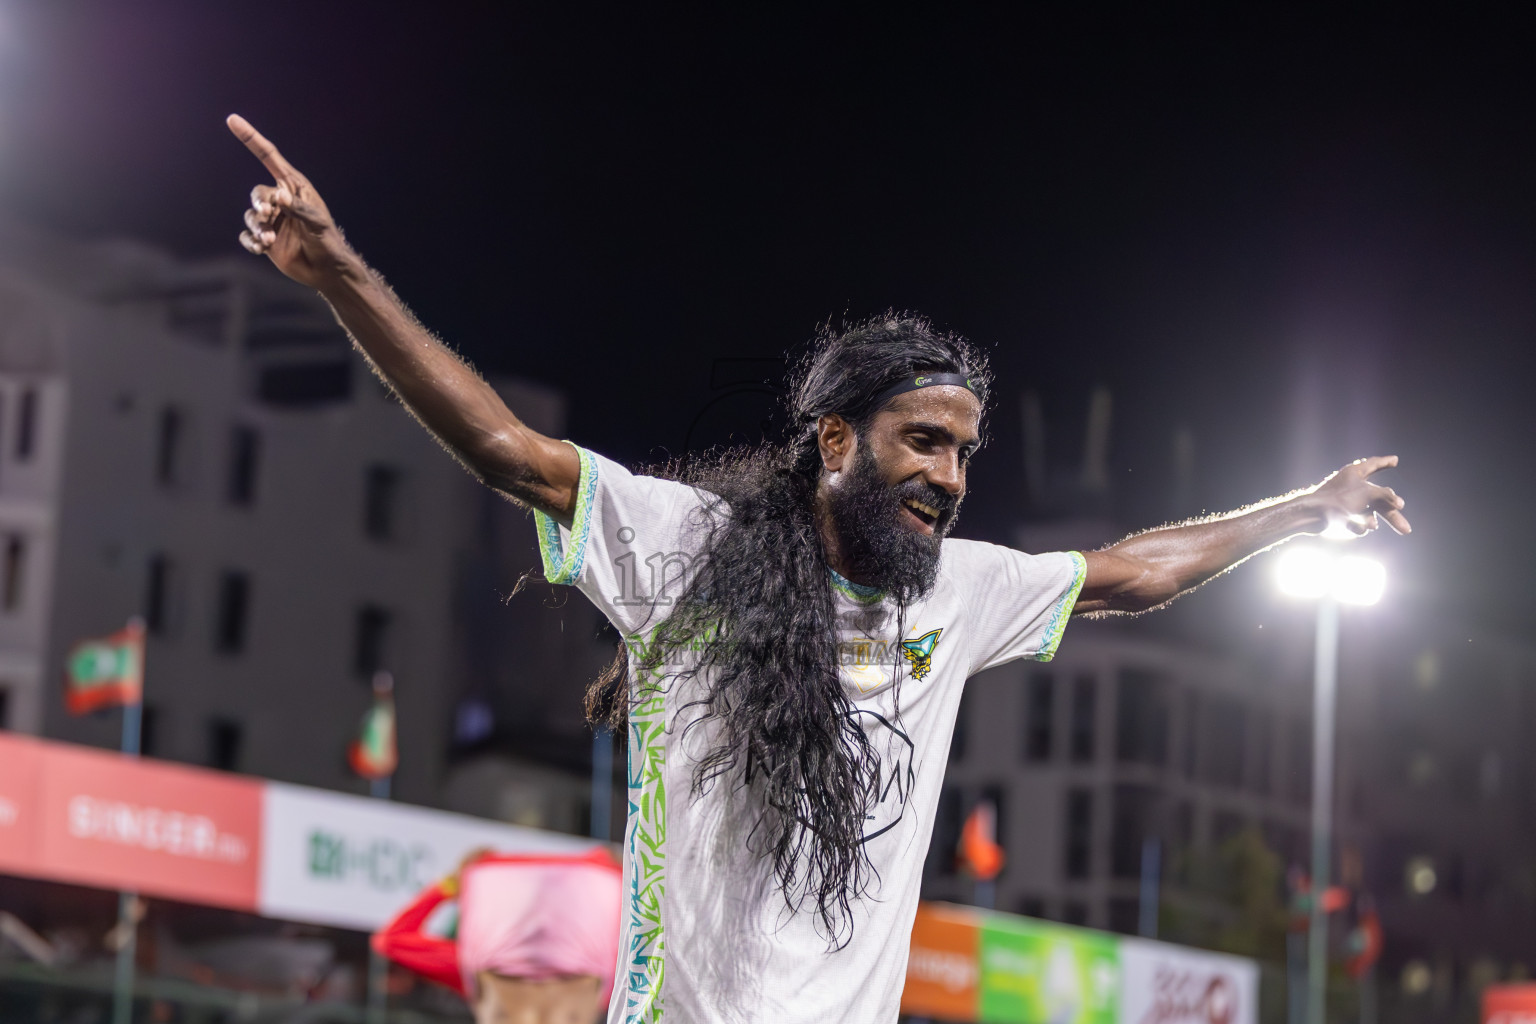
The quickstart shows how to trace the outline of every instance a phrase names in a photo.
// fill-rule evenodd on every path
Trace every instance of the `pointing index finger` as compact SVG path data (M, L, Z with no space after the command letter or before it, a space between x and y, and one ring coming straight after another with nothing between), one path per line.
M255 129L247 120L237 114L230 114L225 122L231 131L266 168L279 181L288 180L296 173L294 169L282 156L275 146Z
M1363 476L1368 477L1385 468L1395 467L1398 463L1398 455L1380 456L1361 459L1357 464L1361 466Z

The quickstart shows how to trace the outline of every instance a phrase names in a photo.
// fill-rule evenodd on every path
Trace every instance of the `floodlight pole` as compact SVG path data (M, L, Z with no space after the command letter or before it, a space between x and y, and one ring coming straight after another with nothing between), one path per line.
M1310 907L1307 986L1308 1024L1326 1024L1327 936L1327 916L1323 904L1329 881L1329 866L1332 837L1333 790L1339 634L1339 603L1331 594L1319 599L1317 610L1314 671L1311 901Z

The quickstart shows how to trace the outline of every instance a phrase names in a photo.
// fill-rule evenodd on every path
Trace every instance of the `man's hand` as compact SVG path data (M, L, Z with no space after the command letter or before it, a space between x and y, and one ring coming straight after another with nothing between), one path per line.
M240 243L253 254L266 254L287 277L319 290L358 263L314 186L281 155L275 146L242 117L234 113L225 120L230 130L273 175L274 185L257 184L251 191L251 206L244 214L246 228L240 235Z
M1331 475L1317 486L1310 497L1324 517L1326 530L1346 529L1357 536L1378 529L1378 515L1399 535L1411 533L1411 526L1402 513L1405 503L1392 488L1372 483L1369 478L1379 471L1398 464L1398 456L1382 456L1357 460Z

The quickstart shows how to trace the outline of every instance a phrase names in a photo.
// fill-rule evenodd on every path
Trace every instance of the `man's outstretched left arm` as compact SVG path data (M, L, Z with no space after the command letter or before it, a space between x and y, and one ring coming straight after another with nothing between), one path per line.
M1297 535L1320 533L1334 525L1361 535L1379 527L1378 516L1400 535L1412 530L1402 511L1405 502L1391 489L1369 480L1378 471L1398 464L1396 455L1357 460L1314 487L1223 516L1145 531L1097 551L1084 553L1088 573L1073 614L1140 612L1156 608L1264 550Z

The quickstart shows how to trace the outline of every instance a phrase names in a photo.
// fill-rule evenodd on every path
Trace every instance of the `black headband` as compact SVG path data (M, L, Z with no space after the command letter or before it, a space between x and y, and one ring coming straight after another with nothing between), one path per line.
M918 375L904 379L876 396L867 407L873 410L882 406L891 399L906 392L942 385L960 386L975 393L972 383L965 375L956 373L933 373Z

